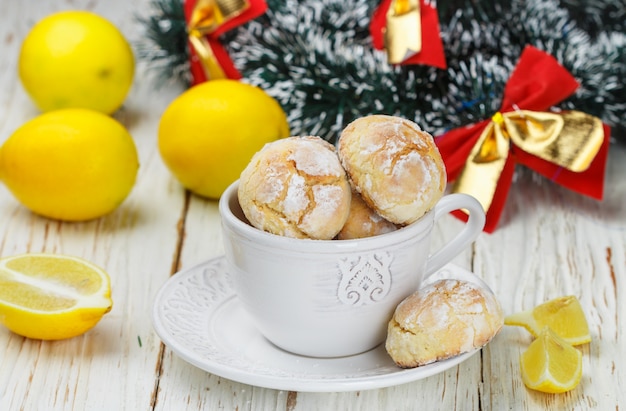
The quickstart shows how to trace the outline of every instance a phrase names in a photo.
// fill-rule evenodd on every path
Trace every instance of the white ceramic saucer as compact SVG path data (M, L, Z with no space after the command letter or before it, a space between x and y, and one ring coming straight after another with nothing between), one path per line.
M153 310L153 324L158 335L171 350L188 362L208 372L239 382L262 387L293 391L322 392L333 392L363 390L386 387L422 379L442 372L466 360L478 350L443 361L412 369L401 369L394 364L382 345L362 354L346 357L326 359L305 357L289 353L273 345L257 331L235 295L229 276L227 264L223 256L173 275L162 287L155 298ZM458 278L476 282L482 282L469 272L455 265L449 264L427 280L442 278Z

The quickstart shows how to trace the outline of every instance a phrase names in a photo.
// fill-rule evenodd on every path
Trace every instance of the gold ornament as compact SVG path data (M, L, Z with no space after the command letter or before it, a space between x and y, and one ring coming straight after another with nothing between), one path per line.
M198 56L207 79L218 79L227 77L223 69L219 63L207 38L210 35L220 28L224 23L240 15L250 7L249 1L245 0L197 0L190 17L187 29L189 42Z
M604 140L603 124L599 118L577 111L549 112L538 112L527 110L518 110L504 113L497 112L483 131L470 153L463 169L451 191L467 193L475 197L483 206L484 210L488 210L495 194L499 178L504 168L512 144L523 151L574 172L581 172L587 169L597 154Z
M393 0L386 14L386 26L384 30L384 41L389 63L393 64L397 64L401 63L410 57L420 52L422 47L421 21L419 0Z

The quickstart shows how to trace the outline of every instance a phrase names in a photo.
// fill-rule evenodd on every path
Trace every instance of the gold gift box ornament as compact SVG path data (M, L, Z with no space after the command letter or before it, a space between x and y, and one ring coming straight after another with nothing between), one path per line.
M220 35L261 15L268 9L265 0L186 0L184 6L187 24L187 31L191 52L191 69L194 85L209 80L225 78L240 79L241 75L234 66L219 38Z
M384 41L389 63L394 64L399 64L421 51L422 44L420 8L419 0L394 0L391 4L387 12L386 19L386 27L384 33Z
M382 0L372 15L369 28L374 49L386 50L387 60L391 64L414 65L418 64L431 66L443 69L447 67L440 31L438 16L435 6L424 0Z
M527 45L506 86L501 110L493 115L491 119L466 127L455 129L435 138L447 168L449 181L454 181L451 192L460 192L472 195L483 205L487 215L485 232L493 232L497 226L512 180L515 164L523 164L555 182L572 190L596 199L603 198L604 174L609 145L609 128L597 117L578 111L547 111L552 107L573 93L579 84L551 55ZM462 212L456 212L457 217L467 218Z

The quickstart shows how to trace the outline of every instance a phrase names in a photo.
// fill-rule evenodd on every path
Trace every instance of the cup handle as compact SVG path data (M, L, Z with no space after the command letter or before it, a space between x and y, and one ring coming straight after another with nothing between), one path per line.
M437 204L434 210L434 220L435 222L443 216L454 210L464 209L469 212L469 218L463 229L449 242L434 253L429 256L426 264L425 277L435 272L442 267L457 255L477 238L484 228L486 217L482 205L473 197L467 194L461 193L455 193L444 196Z

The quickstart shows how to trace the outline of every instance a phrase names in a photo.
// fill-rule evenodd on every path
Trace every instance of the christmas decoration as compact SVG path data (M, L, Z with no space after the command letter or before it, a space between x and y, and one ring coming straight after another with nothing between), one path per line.
M449 180L456 180L452 192L464 192L477 198L487 213L485 231L491 232L495 229L511 183L515 164L523 164L550 179L570 189L597 199L602 199L605 165L609 144L609 129L597 118L578 111L544 112L574 92L578 86L576 80L549 55L529 46L524 51L505 88L501 107L491 119L450 131L438 137L436 141L446 165ZM456 216L465 217L460 211Z
M187 30L190 47L190 68L193 78L193 84L197 84L208 80L228 78L233 79L240 79L241 75L234 66L226 51L218 39L221 34L242 24L249 20L257 17L265 12L267 6L263 0L187 0L184 5L187 24Z
M444 52L440 34L437 12L433 6L428 4L423 0L383 0L380 6L373 14L370 25L373 47L377 49L386 49L389 62L393 64L426 64L445 69L446 65Z
M521 164L567 188L597 199L602 198L604 172L611 127L614 138L626 141L626 85L621 79L626 78L626 4L618 5L607 0L595 2L578 0L449 1L438 5L433 2L409 0L302 0L268 0L268 10L261 16L222 35L220 40L245 81L260 87L277 100L287 112L292 135L318 135L334 143L343 129L353 119L375 113L394 115L413 120L436 137L456 191L467 192L478 198L487 211L487 233L496 229L517 164ZM521 54L538 57L530 72L515 68ZM397 19L406 19L404 30L412 36L412 41L397 41ZM152 23L147 37L160 37ZM588 19L577 11L580 7L588 11ZM544 150L534 150L534 145L548 145ZM443 45L443 53L437 52L438 42ZM584 125L584 132L571 132ZM553 155L556 149L565 156Z
M492 0L428 2L429 6L436 7L447 66L446 71L430 65L389 65L385 51L374 48L370 27L374 14L383 4L377 0L267 0L268 9L263 15L223 34L220 40L245 81L260 86L279 101L288 114L293 135L317 134L333 142L345 125L357 117L374 113L398 115L415 121L434 135L488 118L500 108L505 85L523 49L529 44L553 56L581 84L573 94L556 106L564 110L578 110L598 117L613 129L613 136L626 142L626 127L621 123L626 114L626 49L626 4L609 0ZM146 29L145 40L138 45L140 59L148 60L163 77L191 82L182 0L155 0L153 16L143 18Z

